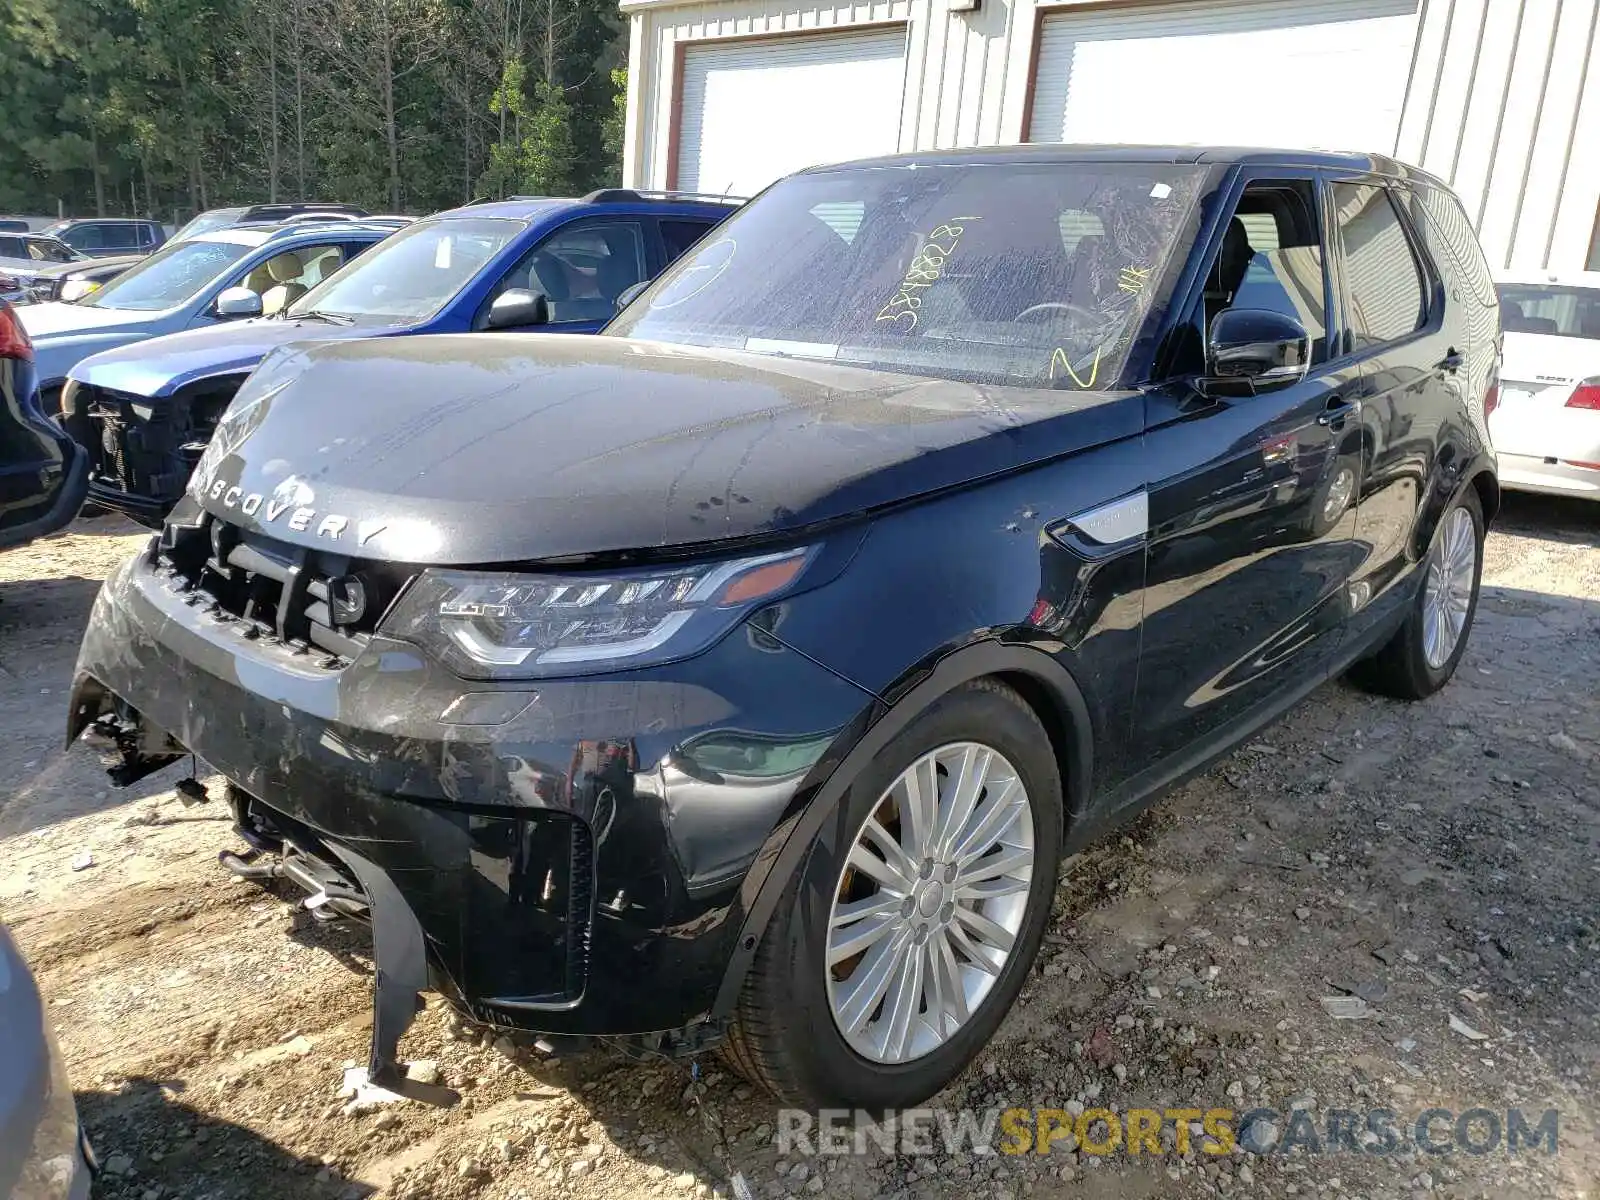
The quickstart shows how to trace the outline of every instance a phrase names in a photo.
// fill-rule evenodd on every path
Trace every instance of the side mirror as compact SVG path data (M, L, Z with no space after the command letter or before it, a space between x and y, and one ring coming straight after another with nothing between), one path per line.
M548 301L543 293L526 289L508 289L494 300L488 312L484 327L489 330L544 325L550 321Z
M1309 371L1311 343L1308 332L1297 320L1271 310L1229 309L1216 315L1209 332L1206 360L1206 375L1201 388L1210 396L1250 396L1286 387L1301 381Z
M219 294L213 306L214 315L220 319L229 320L260 317L263 313L263 304L261 296L247 287L237 286L226 289Z
M650 286L650 280L642 280L624 289L617 297L615 303L616 310L619 314Z

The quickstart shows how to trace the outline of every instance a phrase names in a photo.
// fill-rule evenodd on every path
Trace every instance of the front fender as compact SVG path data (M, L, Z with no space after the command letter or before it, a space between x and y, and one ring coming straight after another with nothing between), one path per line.
M767 926L783 894L800 867L816 835L839 810L852 781L902 732L938 699L966 683L988 676L1023 677L1059 708L1066 740L1063 785L1069 810L1064 825L1068 825L1088 801L1093 768L1093 741L1088 707L1075 679L1054 657L1029 645L986 640L947 654L929 669L921 664L906 675L921 680L909 686L892 706L873 705L841 735L819 765L827 775L799 792L803 800L772 832L743 883L740 906L746 914L713 1009L713 1019L730 1016Z

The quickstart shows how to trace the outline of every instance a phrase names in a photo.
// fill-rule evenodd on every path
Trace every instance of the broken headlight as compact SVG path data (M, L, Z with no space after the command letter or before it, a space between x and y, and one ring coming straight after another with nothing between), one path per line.
M592 574L499 573L434 569L424 570L383 624L382 632L427 648L459 674L473 678L532 678L626 669L683 659L708 647L757 606L790 590L814 555L810 548L725 561Z

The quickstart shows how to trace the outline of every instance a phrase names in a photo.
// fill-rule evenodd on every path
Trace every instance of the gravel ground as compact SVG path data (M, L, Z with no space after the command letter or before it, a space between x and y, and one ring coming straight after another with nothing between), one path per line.
M231 879L215 865L215 851L232 843L223 811L182 805L170 790L174 771L129 792L110 792L91 753L59 748L75 647L99 578L141 540L134 527L103 518L0 559L0 914L33 962L56 1019L86 1125L108 1165L98 1190L107 1200L224 1197L611 1197L731 1194L914 1197L1085 1195L1111 1197L1600 1197L1600 1146L1593 1121L1600 1092L1600 780L1600 509L1514 497L1490 541L1479 625L1458 679L1430 704L1401 706L1335 683L1118 836L1068 864L1041 963L993 1046L933 1104L944 1110L1063 1109L1189 1108L1304 1112L1250 1127L1277 1152L1209 1155L1197 1136L1188 1152L1090 1154L1063 1135L1048 1154L892 1153L872 1144L862 1156L780 1155L778 1114L710 1058L700 1066L631 1063L598 1051L555 1062L456 1022L434 1001L402 1047L465 1097L455 1109L350 1103L340 1095L342 1069L365 1059L370 961L362 933L311 927L292 900ZM1390 1154L1335 1144L1333 1110L1392 1109L1403 1131L1426 1109L1559 1112L1559 1152L1422 1153L1404 1138Z

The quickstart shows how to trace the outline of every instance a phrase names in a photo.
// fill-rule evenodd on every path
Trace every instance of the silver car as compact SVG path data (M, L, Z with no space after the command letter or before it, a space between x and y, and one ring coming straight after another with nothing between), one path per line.
M1498 282L1504 343L1499 403L1489 419L1489 429L1498 456L1501 483L1505 488L1600 500L1600 271L1559 276L1544 274L1519 278L1504 277Z
M69 372L80 360L98 352L169 333L211 325L219 321L274 314L345 262L393 232L393 226L342 220L338 223L227 227L167 245L75 303L36 303L17 310L33 343L42 404L48 413L57 411L60 390Z
M0 925L0 1195L17 1200L86 1200L90 1190L91 1160L78 1123L73 1093L35 981L6 929Z
M0 232L0 297L14 304L28 303L33 297L32 288L37 272L64 264L90 262L88 258L52 236L23 232Z

